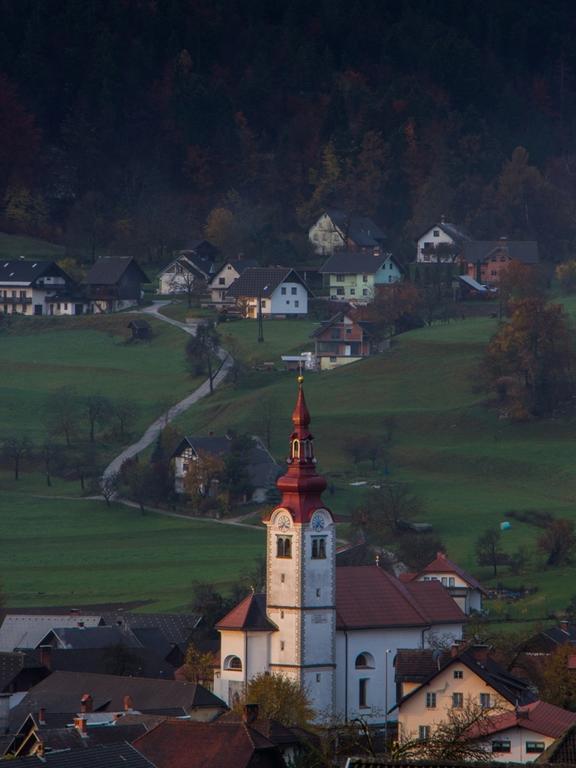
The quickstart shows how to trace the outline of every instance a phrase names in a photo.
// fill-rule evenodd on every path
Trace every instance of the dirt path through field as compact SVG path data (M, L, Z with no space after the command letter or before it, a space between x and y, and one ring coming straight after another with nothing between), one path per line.
M151 424L137 441L127 447L111 461L104 471L103 480L118 474L124 462L140 453L154 442L164 427L201 399L210 394L210 383L208 379L184 399L174 405ZM142 312L153 316L157 319L179 328L184 332L195 336L199 323L189 324L178 321L164 315L158 310L171 302L165 301L159 301L150 306L145 308ZM213 379L213 386L218 387L226 378L234 361L225 349L219 348L216 353L221 362L220 367Z

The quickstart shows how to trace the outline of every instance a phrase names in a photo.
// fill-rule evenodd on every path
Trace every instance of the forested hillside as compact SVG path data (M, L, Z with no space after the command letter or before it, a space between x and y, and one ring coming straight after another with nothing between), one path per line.
M303 230L325 205L341 205L373 216L389 233L390 245L401 255L410 256L410 239L442 213L467 226L476 237L529 237L539 240L544 259L559 260L572 254L576 233L576 54L573 44L576 20L570 0L345 0L81 0L0 0L0 228L50 238L93 258L103 251L138 254L141 259L162 260L170 249L203 232L229 254L242 250L269 264L309 258Z

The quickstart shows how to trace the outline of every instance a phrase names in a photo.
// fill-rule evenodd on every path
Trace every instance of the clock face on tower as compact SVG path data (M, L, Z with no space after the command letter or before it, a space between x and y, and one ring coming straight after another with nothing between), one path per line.
M323 530L326 524L325 516L320 512L316 511L313 515L311 519L311 526L314 531L318 532Z
M289 513L283 513L278 516L277 521L277 526L279 530L284 531L288 530L291 526L291 521Z

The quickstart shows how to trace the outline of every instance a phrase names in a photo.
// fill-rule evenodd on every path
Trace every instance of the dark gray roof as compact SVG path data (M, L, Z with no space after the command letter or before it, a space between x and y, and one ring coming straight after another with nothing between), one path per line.
M113 285L117 284L128 269L139 273L140 280L145 283L150 283L149 279L134 259L130 257L105 257L96 261L90 269L83 282L87 285Z
M463 245L468 241L473 240L462 226L446 222L441 222L429 227L416 238L418 240L432 229L440 229L452 239L458 245Z
M329 209L325 212L330 218L334 224L343 234L354 242L360 247L376 247L385 239L385 235L381 228L373 222L373 220L367 217L355 215L339 209Z
M180 681L77 672L55 671L40 683L31 688L20 704L13 709L10 716L11 722L22 722L27 714L42 707L48 712L74 712L78 710L81 697L88 692L93 698L93 711L98 712L123 711L125 697L130 695L134 709L141 711L156 712L167 709L218 708L225 708L225 704L217 697L201 685Z
M538 245L536 241L518 241L503 239L490 241L470 241L465 243L464 248L464 256L467 261L473 263L484 261L490 257L495 250L500 249L504 249L509 255L511 259L517 261L527 264L535 264L539 263L539 256Z
M246 269L234 283L228 288L227 295L234 297L256 297L260 295L264 298L271 296L275 289L282 283L287 281L301 283L311 296L311 292L304 281L296 271L290 268L278 266L279 267L254 267Z
M47 614L43 615L15 614L7 614L0 628L0 651L12 651L17 648L30 649L36 648L49 631L56 627L77 627L81 622L87 627L99 625L102 621L100 615L70 614L64 615L57 615Z
M64 649L99 649L122 645L128 647L142 647L138 640L128 628L122 629L117 626L80 627L53 628L48 635L52 635L57 639L59 646ZM45 642L50 642L47 636Z
M263 488L272 487L281 470L280 468L259 438L253 438L253 446L245 453L248 464L247 469L251 485L256 488ZM205 437L187 436L182 440L173 453L171 457L180 456L185 448L192 447L194 451L202 451L210 455L224 456L229 453L232 442L229 438L214 436Z
M10 760L10 766L26 768L40 767L46 765L56 768L151 768L155 766L128 743L99 745L82 749L72 749L64 751L46 752L43 757L29 757Z
M385 254L375 255L371 252L359 251L351 251L342 249L338 249L326 261L319 270L321 274L331 274L335 273L344 274L357 274L361 273L370 274L374 274L388 259L392 259L397 266L399 266L393 256L389 253Z
M0 283L29 284L33 282L40 277L50 275L68 277L64 271L53 261L46 261L40 260L36 261L20 259L16 260L12 260L0 259Z
M133 630L137 628L156 628L160 630L170 643L187 643L193 630L198 626L202 619L201 615L192 613L172 614L165 613L151 614L119 611L111 613L102 612L102 620L109 625L115 625L128 626Z
M0 652L0 692L6 688L24 667L27 659L23 653Z
M118 671L119 665L130 670L132 676L161 679L174 679L174 668L156 648L150 647L128 648L124 658L118 658L114 647L100 648L65 649L55 648L50 651L50 667L51 671L82 672L104 674L109 674ZM41 663L40 650L26 652L25 657L25 667L30 668L47 668Z
M342 322L347 313L343 311L337 313L327 320L322 322L310 335L311 339L319 336L329 328L338 323ZM356 324L362 328L367 335L372 335L375 331L375 323L368 321L359 321L353 320Z
M253 259L236 259L234 260L230 260L222 264L215 272L211 279L213 280L218 277L223 270L230 264L240 276L246 269L258 267L258 262Z
M214 263L212 258L205 254L198 254L192 251L180 252L180 255L166 266L160 273L161 276L163 274L174 265L178 264L182 269L194 274L206 280L210 279L214 273L215 269Z

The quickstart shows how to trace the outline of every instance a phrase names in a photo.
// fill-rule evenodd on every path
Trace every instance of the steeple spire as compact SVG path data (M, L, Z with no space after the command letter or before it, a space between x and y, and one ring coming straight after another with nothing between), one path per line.
M290 437L290 449L287 461L288 467L286 474L278 479L277 486L282 494L282 506L291 510L294 522L308 522L314 510L324 506L320 495L326 488L326 479L316 473L316 459L314 455L313 436L308 429L311 419L310 414L306 403L303 385L304 378L301 374L298 378L298 392L296 404L292 415L293 431Z

